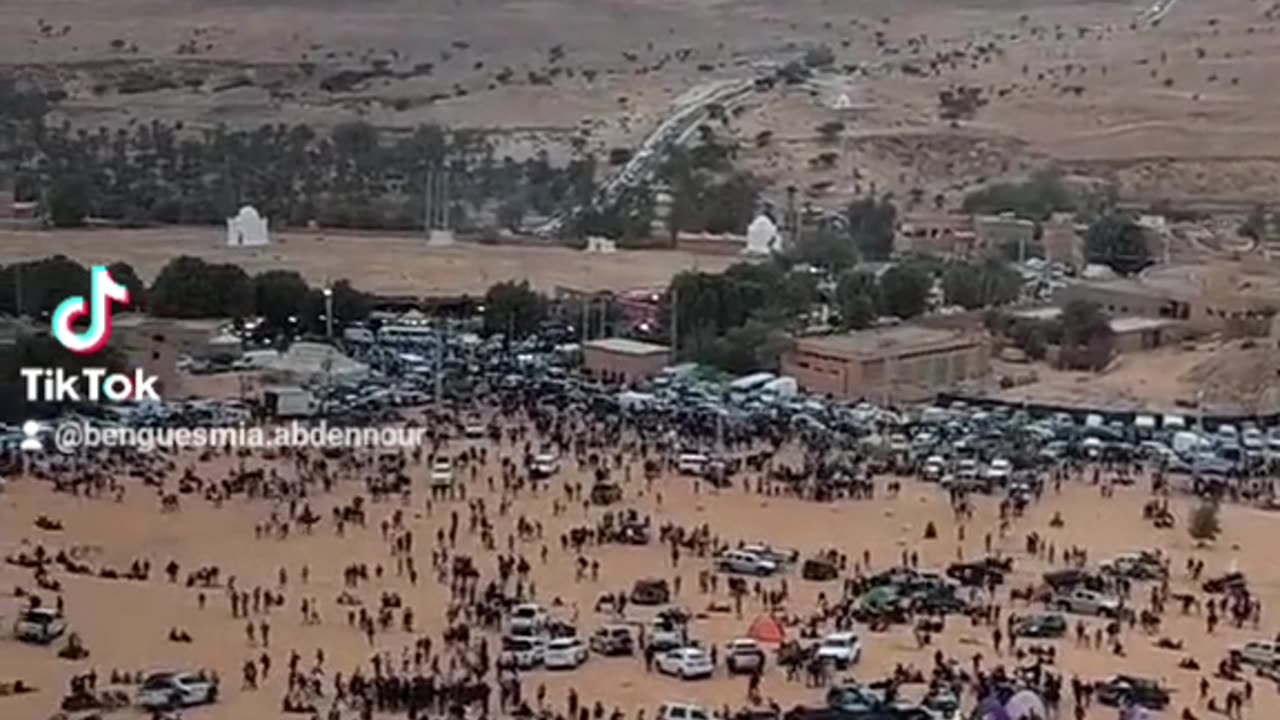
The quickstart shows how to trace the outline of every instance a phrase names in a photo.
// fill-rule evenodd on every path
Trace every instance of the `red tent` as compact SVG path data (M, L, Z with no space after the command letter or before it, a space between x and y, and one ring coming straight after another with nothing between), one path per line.
M748 631L748 636L758 642L775 644L780 643L785 639L785 631L783 627L774 617L767 615L759 615L751 624Z

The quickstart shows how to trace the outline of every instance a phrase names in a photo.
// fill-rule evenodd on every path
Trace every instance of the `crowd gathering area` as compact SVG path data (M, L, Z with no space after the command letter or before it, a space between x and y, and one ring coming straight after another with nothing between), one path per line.
M0 494L0 617L0 719L23 720L54 717L261 718L542 718L548 720L700 720L740 718L1075 720L1162 718L1280 718L1275 669L1280 654L1271 613L1280 597L1276 520L1271 510L1223 498L1216 539L1196 541L1186 528L1201 499L1144 463L1063 459L1038 468L1020 496L946 489L908 467L880 467L859 457L857 481L822 486L829 451L787 425L731 432L547 403L515 391L486 396L480 432L465 431L457 415L415 409L407 415L433 429L433 441L414 450L122 451L29 455ZM689 452L688 445L714 449L715 462Z

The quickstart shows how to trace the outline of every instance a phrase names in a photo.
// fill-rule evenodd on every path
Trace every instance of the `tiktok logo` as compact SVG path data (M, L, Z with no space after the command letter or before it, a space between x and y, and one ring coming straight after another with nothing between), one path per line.
M67 297L52 313L51 325L54 338L71 352L81 355L93 354L105 346L111 335L111 301L127 306L130 301L129 289L113 280L105 266L94 266L91 271L91 285L89 300L82 296ZM81 333L73 329L73 323L86 315L90 321L88 328Z

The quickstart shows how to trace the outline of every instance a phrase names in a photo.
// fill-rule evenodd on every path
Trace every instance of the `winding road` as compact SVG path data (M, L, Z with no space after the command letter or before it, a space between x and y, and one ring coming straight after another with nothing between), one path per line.
M697 85L673 100L670 111L662 121L649 132L629 161L616 173L604 182L597 191L595 201L603 206L613 200L622 188L650 180L656 173L667 148L684 143L693 135L699 125L708 119L710 106L717 105L727 108L754 90L754 79L727 79ZM568 218L578 207L557 214L534 231L540 236L552 236L561 231Z

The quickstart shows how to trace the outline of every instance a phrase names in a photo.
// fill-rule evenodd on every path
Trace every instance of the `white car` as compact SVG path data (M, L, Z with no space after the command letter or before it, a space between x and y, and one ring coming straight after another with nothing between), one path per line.
M1280 643L1268 640L1248 641L1242 646L1238 646L1231 649L1230 654L1240 662L1246 664L1251 664L1258 667L1272 666L1280 663Z
M137 705L147 709L159 709L210 704L216 702L218 695L218 688L216 684L201 674L190 672L160 672L149 675L143 682L138 692Z
M502 638L502 653L500 657L506 662L522 670L532 669L543 663L546 655L546 650L541 638L533 636L507 636Z
M1002 458L996 458L991 461L986 470L986 478L989 482L996 483L1003 483L1008 480L1012 472L1012 466L1009 460Z
M934 455L927 458L924 463L921 472L924 480L936 482L940 481L946 473L946 463L945 459L938 455Z
M727 669L733 674L750 673L764 670L767 655L756 640L748 638L741 638L731 641L726 645L725 660Z
M487 433L487 428L483 423L477 422L470 422L465 425L463 431L464 438L473 439L479 439L484 438Z
M555 453L543 452L534 456L531 468L531 473L534 477L543 478L548 478L559 472L559 458Z
M66 619L54 609L41 607L24 610L18 617L14 626L14 635L19 641L41 644L48 644L65 633L67 629Z
M700 453L682 453L677 459L677 469L679 473L690 475L702 475L709 460L707 456Z
M710 720L710 715L702 706L686 703L665 703L660 705L655 715L655 720Z
M432 463L431 474L431 483L435 486L445 486L452 485L453 479L453 467L451 461L446 458L438 458Z
M575 669L585 663L589 654L587 643L576 637L554 638L546 646L543 656L543 665L548 669Z
M708 654L700 648L694 647L674 648L656 657L657 670L661 673L676 676L686 680L711 677L715 668Z
M656 650L660 651L683 647L688 641L687 627L683 624L669 621L661 618L654 620L648 631L648 644Z
M835 665L837 669L845 669L859 661L861 653L861 646L859 637L853 632L838 632L826 635L820 642L815 655L820 661L829 662Z
M752 553L740 550L732 550L722 553L716 560L717 568L724 572L762 576L774 574L778 569L777 563L773 561Z
M535 635L542 632L549 618L547 611L538 604L520 604L512 608L509 616L508 625L510 632L514 635Z
M1059 610L1080 614L1113 617L1118 616L1120 608L1120 600L1094 591L1083 589L1077 589L1057 598L1054 604Z

